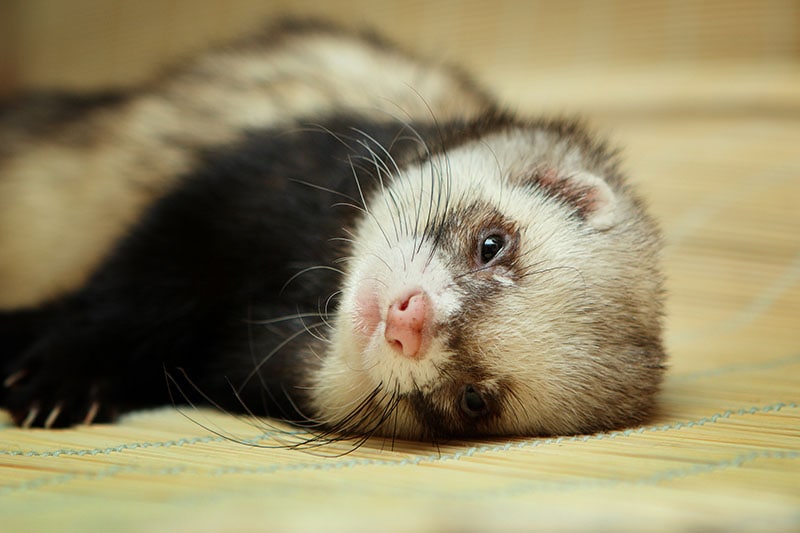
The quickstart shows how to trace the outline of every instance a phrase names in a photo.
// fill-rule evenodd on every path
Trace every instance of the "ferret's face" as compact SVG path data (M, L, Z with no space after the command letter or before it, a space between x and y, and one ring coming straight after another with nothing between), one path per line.
M588 154L590 148L556 132L540 128L511 128L462 144L400 171L367 201L366 212L355 232L354 243L328 354L315 380L315 417L341 431L423 439L453 436L570 434L613 427L643 419L660 379L660 278L655 260L657 237L653 228L621 186L614 190L602 176L609 163Z

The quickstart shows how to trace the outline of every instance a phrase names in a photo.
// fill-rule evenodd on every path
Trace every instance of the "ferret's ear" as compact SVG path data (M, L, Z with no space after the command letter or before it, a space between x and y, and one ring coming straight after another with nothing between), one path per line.
M602 231L610 229L618 222L617 203L616 195L603 178L594 174L584 171L563 175L551 169L538 174L537 181L540 187L549 193L575 207L582 218L595 229Z

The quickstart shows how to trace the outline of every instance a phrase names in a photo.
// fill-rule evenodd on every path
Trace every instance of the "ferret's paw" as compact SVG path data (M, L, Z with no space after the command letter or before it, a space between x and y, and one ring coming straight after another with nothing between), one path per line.
M112 421L115 416L112 406L105 400L107 387L98 380L73 373L64 373L62 369L49 367L45 361L36 361L35 358L26 357L24 363L5 376L2 383L4 403L16 425L25 428L37 427L50 428L62 428L80 424L87 424Z

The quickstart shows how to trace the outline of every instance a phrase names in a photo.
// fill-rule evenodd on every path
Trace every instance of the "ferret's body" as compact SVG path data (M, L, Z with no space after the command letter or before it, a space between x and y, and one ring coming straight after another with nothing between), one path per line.
M327 28L305 26L282 29L209 56L138 93L85 101L77 113L55 104L35 114L21 107L0 117L0 309L0 362L7 377L0 398L19 424L55 426L112 418L120 410L169 402L165 373L175 378L182 394L233 409L295 420L327 432L422 438L490 434L558 434L594 431L640 422L650 413L662 372L659 233L623 179L610 152L573 123L523 120L498 112L486 96L457 71L409 57L382 42Z

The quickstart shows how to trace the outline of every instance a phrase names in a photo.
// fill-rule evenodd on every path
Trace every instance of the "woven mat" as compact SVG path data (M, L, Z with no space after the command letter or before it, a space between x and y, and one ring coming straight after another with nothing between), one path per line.
M658 416L647 425L619 432L564 438L455 442L440 446L376 439L353 451L345 442L306 452L278 447L299 437L291 428L266 421L241 420L211 411L163 409L132 414L117 424L58 431L18 430L0 415L0 531L109 531L394 530L586 529L599 530L697 529L800 530L800 117L800 65L785 61L774 64L657 65L650 68L529 70L486 64L481 74L512 104L534 112L579 111L624 149L627 168L662 221L669 244L666 253L669 294L667 342L671 359Z

